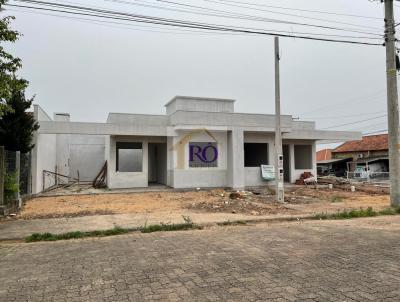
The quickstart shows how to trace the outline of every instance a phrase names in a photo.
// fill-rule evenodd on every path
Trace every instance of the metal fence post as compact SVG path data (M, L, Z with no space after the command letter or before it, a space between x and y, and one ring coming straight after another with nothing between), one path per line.
M20 151L16 151L15 157L16 155L15 174L16 182L18 185L18 190L17 190L15 198L19 201L20 201L20 170L21 172L20 163L20 155L21 155Z
M4 146L0 146L0 215L2 211L1 207L2 208L3 207L5 203L4 198L4 185L5 167L5 151Z

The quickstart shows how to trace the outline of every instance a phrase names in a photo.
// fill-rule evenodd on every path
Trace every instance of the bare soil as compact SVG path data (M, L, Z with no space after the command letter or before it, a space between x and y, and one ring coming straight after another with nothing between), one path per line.
M354 192L338 189L333 190L325 189L317 189L310 187L298 187L285 194L285 204L275 203L273 193L268 188L258 189L241 194L241 199L230 199L230 192L219 189L208 191L176 192L157 192L113 194L71 195L52 197L40 197L27 201L17 218L26 219L69 217L109 214L150 214L155 213L159 214L202 213L230 213L256 216L275 215L297 215L326 212L332 212L346 209L363 208L371 207L378 210L389 206L389 196L385 194L373 194L358 191Z

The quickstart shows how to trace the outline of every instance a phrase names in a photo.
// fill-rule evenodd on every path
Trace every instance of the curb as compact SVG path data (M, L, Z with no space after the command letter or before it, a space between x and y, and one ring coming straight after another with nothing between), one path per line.
M286 217L276 217L256 219L249 219L227 220L219 222L200 223L196 225L206 228L207 227L213 227L218 226L216 227L233 226L239 226L239 224L234 224L238 222L244 222L243 226L250 224L266 223L270 223L289 222L303 220L315 220L314 215L300 215L302 216ZM25 242L25 237L13 237L9 238L1 238L0 243L14 243ZM128 234L140 232L137 227L135 228L130 228L133 229L125 234ZM95 238L93 237L87 237L81 239ZM80 231L84 232L85 231L79 230L74 231ZM97 237L100 238L102 237Z

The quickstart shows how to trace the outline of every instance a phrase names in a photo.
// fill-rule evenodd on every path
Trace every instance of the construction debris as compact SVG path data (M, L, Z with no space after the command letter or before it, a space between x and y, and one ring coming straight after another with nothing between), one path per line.
M305 172L301 174L300 179L296 180L296 185L302 185L313 184L317 184L317 180L311 172Z
M105 161L105 163L100 171L93 181L92 184L94 188L105 188L107 185L107 161Z

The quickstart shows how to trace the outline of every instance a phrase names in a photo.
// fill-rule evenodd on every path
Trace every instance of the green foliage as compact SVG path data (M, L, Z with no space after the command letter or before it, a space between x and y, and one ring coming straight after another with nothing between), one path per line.
M83 238L88 237L103 237L116 235L125 234L132 231L132 229L126 229L119 227L114 227L113 229L105 230L98 230L86 232L77 231L59 234L45 233L35 233L25 238L26 242L49 241L66 240Z
M21 151L23 154L28 152L35 146L32 142L33 138L33 134L39 127L32 114L26 111L32 106L33 98L27 100L23 90L13 90L11 98L7 102L8 106L13 110L5 112L0 120L0 145L4 145L7 150L14 151Z
M140 228L141 233L149 233L163 231L176 231L181 230L198 229L202 229L202 227L194 223L193 223L192 219L188 216L182 216L184 223L176 224L165 224L163 223L155 225L147 225L147 222L144 227Z
M149 233L163 231L177 231L181 230L198 229L202 229L202 227L198 225L191 223L171 224L166 224L160 223L162 224L154 225L149 225L141 228L140 231L143 233Z
M7 174L6 172L4 180L4 193L5 203L9 203L9 202L13 201L19 189L19 184L17 183L16 174L17 173L13 173Z
M347 219L356 218L371 217L387 215L396 215L400 214L400 208L387 208L379 211L375 211L372 207L368 207L367 209L355 209L348 211L346 210L335 213L330 214L326 213L322 213L318 214L313 217L315 219L323 220L330 219Z
M379 210L379 215L396 215L400 214L400 207L390 207L392 208L387 208L380 211Z
M24 90L27 86L27 81L25 80L15 78L15 74L20 67L21 69L21 60L17 58L6 52L3 46L4 42L13 43L18 40L20 33L17 31L10 29L10 24L14 17L12 16L7 16L0 19L0 119L3 114L11 111L12 109L8 106L7 102L11 97L13 89ZM3 11L2 7L8 0L0 0L0 11Z

